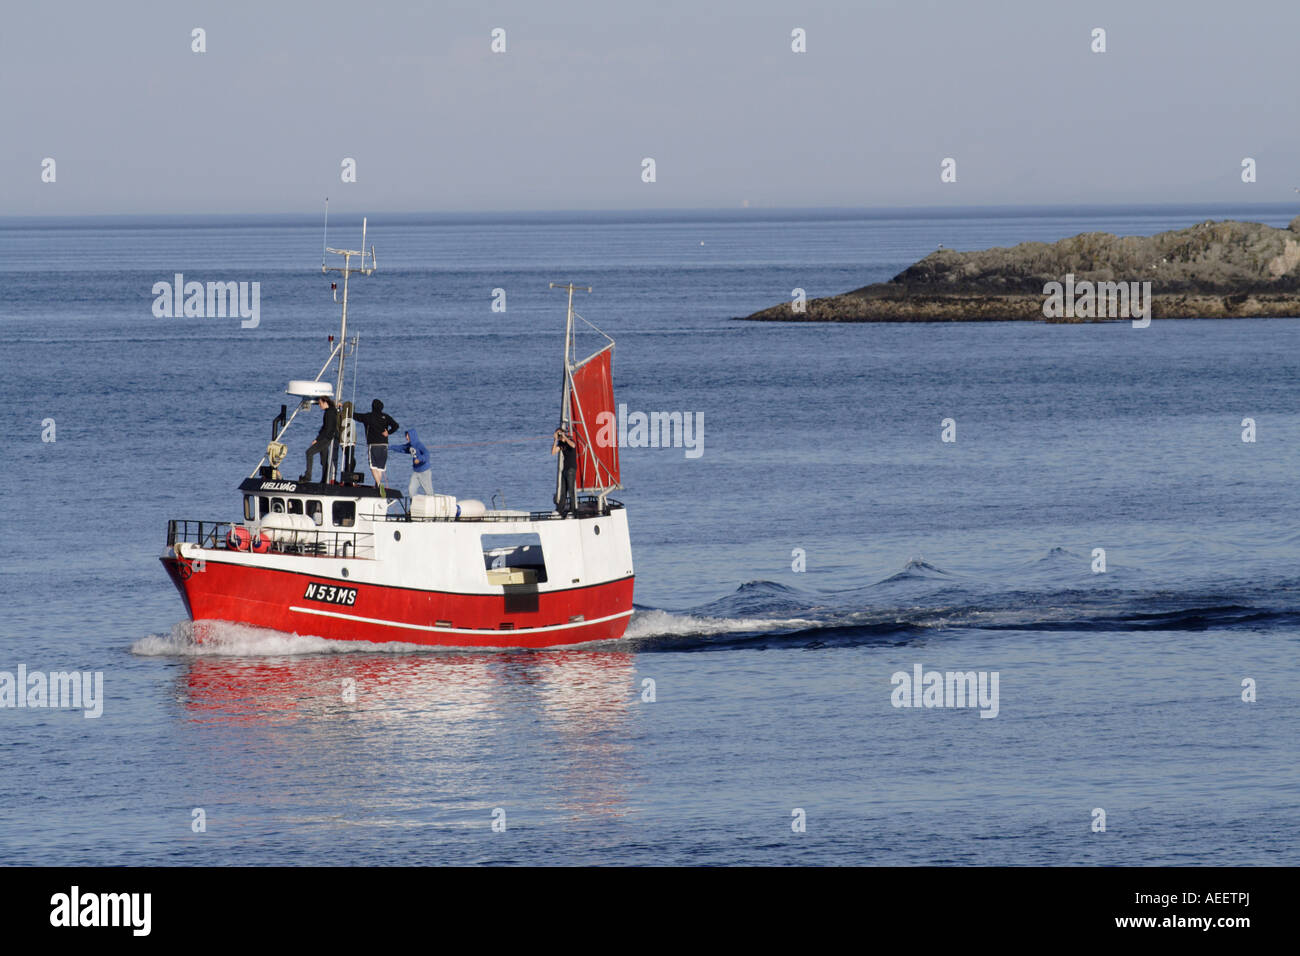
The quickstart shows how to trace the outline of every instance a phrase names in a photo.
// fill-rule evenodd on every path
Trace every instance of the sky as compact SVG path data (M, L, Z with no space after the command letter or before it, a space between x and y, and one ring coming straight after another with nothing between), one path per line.
M1205 0L858 2L676 2L310 2L95 2L8 4L0 31L0 216L201 213L319 213L323 199L370 213L574 210L955 206L1300 201L1300 3ZM504 30L505 52L492 52L493 30ZM1254 159L1255 182L1241 180L1245 159ZM955 181L942 181L943 160L952 159ZM804 30L805 52L794 52L794 30ZM1105 52L1094 52L1096 29L1105 30ZM348 159L355 161L355 182L342 181ZM194 29L203 29L204 52L194 52ZM645 181L645 159L654 160L654 182Z

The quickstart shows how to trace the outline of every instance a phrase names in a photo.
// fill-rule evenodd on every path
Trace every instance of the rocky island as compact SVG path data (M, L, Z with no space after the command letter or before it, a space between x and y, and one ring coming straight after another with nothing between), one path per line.
M1085 233L1049 244L1038 242L967 252L939 249L889 280L831 297L783 303L749 315L744 320L829 322L1036 321L1081 322L1136 318L1300 317L1300 220L1299 216L1285 229L1241 221L1209 221L1148 237Z

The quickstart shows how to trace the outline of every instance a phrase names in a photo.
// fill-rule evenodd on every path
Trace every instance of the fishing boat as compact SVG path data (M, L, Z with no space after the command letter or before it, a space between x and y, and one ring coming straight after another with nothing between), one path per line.
M291 417L285 403L273 419L264 456L238 487L242 521L169 520L162 562L195 622L225 621L325 639L477 648L544 647L619 639L624 635L632 612L634 572L625 507L609 494L621 488L612 379L613 340L574 311L574 293L591 287L550 283L568 293L560 419L576 445L576 509L528 511L485 506L481 498L417 494L406 498L397 490L365 483L365 475L355 470L355 428L350 401L339 405L339 438L319 481L287 480L278 469L288 453L284 438L298 416L322 398L342 397L348 356L355 353L357 339L348 340L348 284L350 275L371 276L377 269L373 244L367 252L363 219L361 250L324 248L343 262L321 270L341 275L342 317L337 343L331 334L329 357L315 378L291 380L285 392L298 401ZM575 319L601 335L601 346L580 358L575 355ZM556 505L561 501L563 455L556 455ZM196 638L203 641L205 628L195 627Z

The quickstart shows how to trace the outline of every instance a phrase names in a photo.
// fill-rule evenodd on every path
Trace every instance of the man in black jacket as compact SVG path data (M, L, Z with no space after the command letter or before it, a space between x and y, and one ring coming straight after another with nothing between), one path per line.
M319 454L322 471L322 481L327 481L329 477L328 465L330 448L338 433L338 416L333 400L323 396L318 399L318 406L323 412L323 421L315 440L306 450L306 473L299 477L299 481L312 482L312 465L314 455Z
M576 517L577 511L576 482L577 460L576 442L572 434L561 427L554 432L553 446L551 450L552 457L559 453L562 457L561 480L561 489L556 503L559 514L565 517L571 510Z
M372 402L372 411L368 413L355 413L353 419L364 424L368 451L370 468L378 487L383 491L388 448L388 436L397 431L399 426L397 421L383 411L384 407L382 401L376 398Z

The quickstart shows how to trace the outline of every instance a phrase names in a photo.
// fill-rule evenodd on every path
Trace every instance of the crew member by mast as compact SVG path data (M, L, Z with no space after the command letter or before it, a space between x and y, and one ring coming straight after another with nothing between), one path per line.
M577 456L576 443L573 437L562 426L555 431L551 455L562 454L562 483L559 497L556 503L560 515L567 515L570 510L577 513L576 486Z
M319 455L322 472L322 481L327 481L329 477L329 456L331 445L338 433L338 420L337 411L332 399L323 396L318 399L318 405L323 413L323 421L315 440L306 450L306 472L298 479L303 482L312 482L313 456Z
M372 412L354 414L354 419L364 425L371 472L382 494L384 486L384 473L386 468L389 436L397 431L399 423L385 412L383 402L377 398L372 401Z

